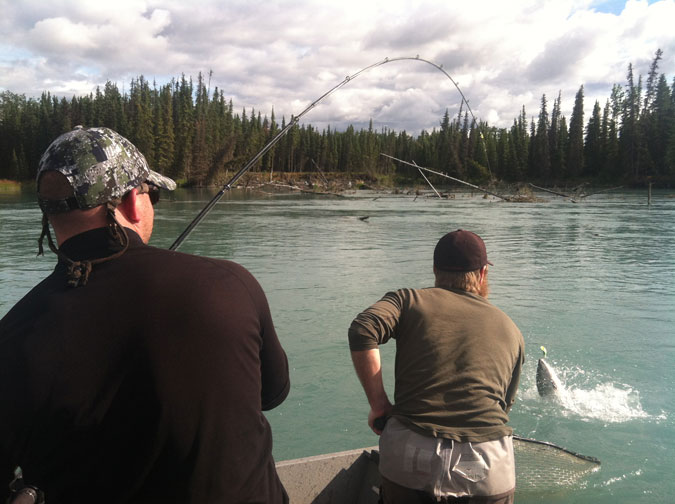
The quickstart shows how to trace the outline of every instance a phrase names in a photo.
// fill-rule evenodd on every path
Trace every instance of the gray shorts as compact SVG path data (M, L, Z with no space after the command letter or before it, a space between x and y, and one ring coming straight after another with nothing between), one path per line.
M503 494L512 491L515 487L515 466L512 440L512 436L506 436L496 440L478 443L459 442L449 439L424 436L408 428L404 424L392 417L388 421L379 441L380 458L379 467L382 476L404 487L425 491L436 497L488 496Z

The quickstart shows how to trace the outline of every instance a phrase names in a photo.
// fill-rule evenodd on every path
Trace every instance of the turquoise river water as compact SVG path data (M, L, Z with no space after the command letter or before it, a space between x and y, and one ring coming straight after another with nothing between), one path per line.
M356 192L344 198L234 191L223 199L181 247L181 251L230 259L241 263L256 276L267 293L277 330L290 362L292 390L284 404L266 414L274 430L275 459L282 460L376 445L378 440L366 425L367 403L351 365L345 332L354 316L386 292L401 287L423 287L433 284L431 257L436 240L444 233L458 228L470 229L484 237L493 266L490 270L491 301L508 313L524 332L527 360L511 424L517 434L554 443L601 460L603 466L577 487L553 494L519 496L517 502L604 503L675 503L675 199L671 194L655 192L650 206L645 192L610 192L589 197L576 203L546 194L540 203L507 203L464 193L445 200ZM0 317L54 266L54 255L35 258L40 216L31 194L0 194ZM152 245L167 248L215 192L181 189L158 206ZM548 348L550 361L566 386L562 402L539 398L534 377L541 344ZM394 344L382 348L387 383L392 396Z

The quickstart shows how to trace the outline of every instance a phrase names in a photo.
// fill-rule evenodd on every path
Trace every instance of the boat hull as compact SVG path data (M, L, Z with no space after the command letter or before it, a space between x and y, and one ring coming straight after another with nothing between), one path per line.
M280 478L289 495L291 504L377 504L379 495L380 477L378 469L379 455L378 446L278 462L276 466ZM545 494L555 494L566 493L580 487L581 482L586 476L600 469L600 460L576 453L551 443L515 436L513 440L516 469L516 496L528 493Z
M376 447L359 449L279 462L276 466L279 476L289 495L291 504L335 504L342 503L365 504L374 504L378 502L380 479L378 468L379 454Z

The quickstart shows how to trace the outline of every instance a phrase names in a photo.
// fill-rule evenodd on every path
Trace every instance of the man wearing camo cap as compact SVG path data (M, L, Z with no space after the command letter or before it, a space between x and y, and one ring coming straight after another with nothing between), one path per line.
M151 170L142 154L125 138L108 128L78 128L55 139L41 159L37 177L38 200L43 216L40 251L45 238L59 260L53 272L15 305L0 322L0 501L5 501L11 479L14 491L44 496L49 504L88 502L130 503L283 502L289 501L277 475L271 453L271 429L261 411L276 407L287 397L289 386L287 360L274 329L266 298L256 279L241 266L229 261L204 258L148 246L160 190L175 190L174 181ZM13 477L20 466L23 478Z
M48 148L41 159L37 177L38 189L38 202L43 212L43 229L39 242L41 255L43 239L47 236L50 247L68 267L68 283L72 286L86 285L93 264L107 261L117 257L126 251L130 240L124 227L134 229L144 243L148 243L152 230L154 212L150 213L152 205L141 205L139 209L147 215L132 216L128 221L125 206L117 210L125 195L129 202L132 196L147 193L153 205L159 198L159 189L173 190L177 187L174 181L150 169L143 155L126 138L107 128L92 128L85 130L79 125L73 131L60 136ZM104 217L113 237L118 239L122 248L114 253L99 258L74 261L55 247L49 231L49 221L54 226L58 242L63 242L77 232L101 226ZM126 221L124 225L120 224L118 218ZM71 210L80 210L85 212L75 213Z

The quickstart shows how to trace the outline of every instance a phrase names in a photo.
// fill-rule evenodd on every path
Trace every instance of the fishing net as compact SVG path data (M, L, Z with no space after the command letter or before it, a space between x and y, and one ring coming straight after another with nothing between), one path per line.
M570 487L580 483L583 477L599 469L600 461L596 458L578 454L553 444L536 440L514 436L513 441L517 476L516 483L518 492L536 490L537 492L550 490L552 491L559 490L563 487Z

